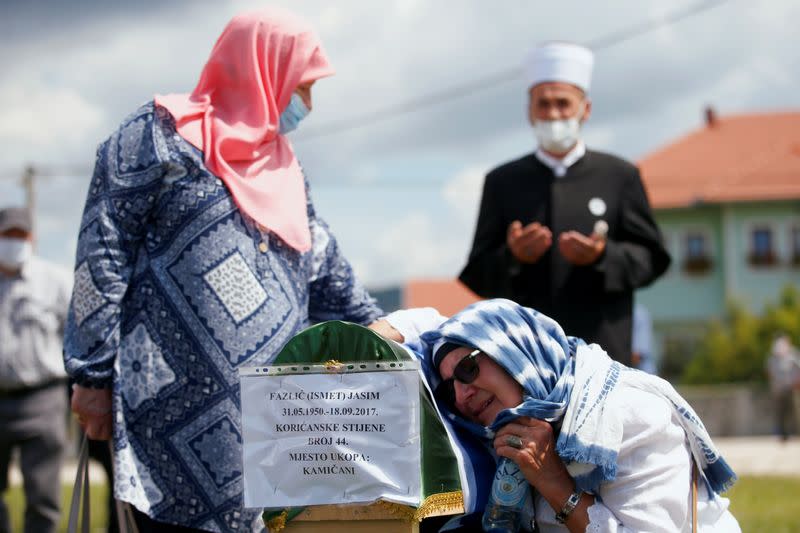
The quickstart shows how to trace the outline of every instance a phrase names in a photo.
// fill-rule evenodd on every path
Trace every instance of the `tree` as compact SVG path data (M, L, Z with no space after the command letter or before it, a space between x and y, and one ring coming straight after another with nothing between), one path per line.
M688 384L726 383L741 382L762 382L766 380L764 365L774 339L778 333L784 333L790 336L796 346L800 340L800 292L797 287L790 285L782 290L777 302L767 304L760 317L750 312L739 302L730 302L723 318L710 324L698 347L697 352L684 371L682 381Z

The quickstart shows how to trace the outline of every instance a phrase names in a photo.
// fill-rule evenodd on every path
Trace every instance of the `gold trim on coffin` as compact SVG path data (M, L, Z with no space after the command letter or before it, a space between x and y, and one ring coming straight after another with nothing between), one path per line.
M464 512L463 497L462 491L455 491L435 494L428 496L420 505L414 513L414 518L418 521L431 516L435 516L455 514L460 514Z
M433 516L460 514L464 512L463 503L463 496L461 490L431 495L424 500L418 508L386 501L380 500L366 506L380 509L403 521L410 522L415 521L420 522L425 518ZM269 520L266 525L270 533L278 533L286 527L288 514L285 509L281 514Z
M270 533L278 533L285 528L286 524L286 520L288 515L288 511L284 510L281 514L272 518L265 524L267 528Z

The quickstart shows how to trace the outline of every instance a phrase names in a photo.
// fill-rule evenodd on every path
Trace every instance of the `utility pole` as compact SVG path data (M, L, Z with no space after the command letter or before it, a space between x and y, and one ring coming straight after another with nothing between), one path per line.
M32 223L32 234L36 236L36 220L35 209L36 205L35 182L36 173L33 165L28 164L25 168L21 180L21 184L25 190L26 206L30 215Z

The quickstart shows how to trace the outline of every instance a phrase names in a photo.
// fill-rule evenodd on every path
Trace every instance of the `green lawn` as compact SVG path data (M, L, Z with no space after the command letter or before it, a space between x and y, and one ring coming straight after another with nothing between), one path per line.
M797 512L797 499L800 494L800 477L743 476L726 495L731 501L731 511L739 522L743 533L800 533L800 518Z
M104 531L107 521L106 503L107 489L105 485L98 484L91 486L91 532ZM12 524L12 532L19 533L23 531L22 525L24 508L24 495L21 487L12 487L4 496L5 501L8 506ZM67 531L68 512L73 484L62 486L62 518L59 531Z
M731 499L731 509L745 533L800 533L800 519L796 510L797 498L800 493L800 477L761 477L743 476L730 492L725 495ZM107 520L105 504L106 490L105 485L93 485L91 491L91 525L93 531L102 530ZM20 487L14 487L4 495L12 518L12 528L14 532L22 532L23 495ZM71 487L65 486L63 490L63 508L68 509ZM62 518L61 531L66 531L67 515Z

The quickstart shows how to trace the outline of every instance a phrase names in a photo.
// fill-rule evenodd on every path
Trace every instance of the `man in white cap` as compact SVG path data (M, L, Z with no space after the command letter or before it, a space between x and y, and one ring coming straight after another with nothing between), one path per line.
M591 50L572 43L550 42L533 49L526 66L529 95L529 118L539 145L536 151L492 170L486 177L473 246L460 280L482 297L507 297L553 317L571 334L602 345L614 359L631 364L631 342L633 291L652 282L667 269L670 260L655 222L636 166L609 154L587 150L581 138L581 125L590 117L592 106L588 94L594 58Z
M8 487L8 473L13 450L18 450L26 503L24 528L26 532L55 533L58 529L61 499L60 472L66 443L67 415L67 379L62 356L62 337L71 291L71 278L68 271L33 255L33 231L31 213L24 207L0 208L0 497ZM5 502L0 498L0 532L11 531L10 519Z

